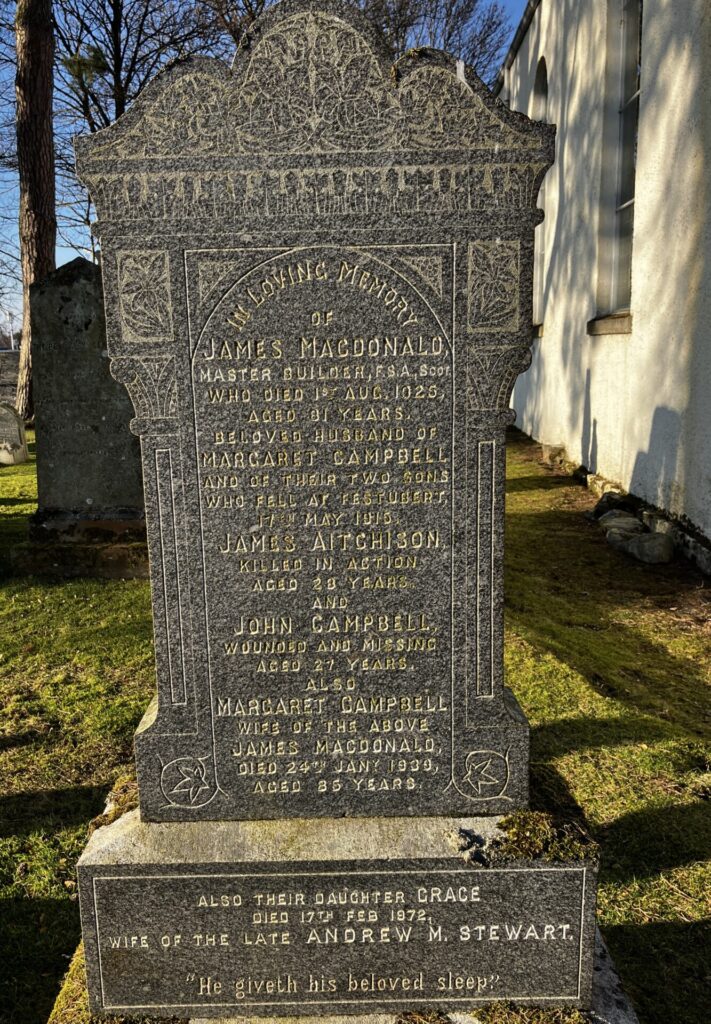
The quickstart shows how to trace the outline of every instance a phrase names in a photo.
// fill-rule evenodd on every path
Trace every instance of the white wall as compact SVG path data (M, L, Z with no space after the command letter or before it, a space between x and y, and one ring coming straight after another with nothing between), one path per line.
M556 163L546 179L546 269L543 337L535 342L532 368L517 382L513 400L519 427L543 443L564 444L571 458L676 516L684 516L711 538L711 31L711 6L707 0L645 0L631 307L632 334L590 336L585 325L597 315L598 235L601 196L607 0L542 0L506 80L512 107L530 113L538 58L547 58L550 120L558 125Z

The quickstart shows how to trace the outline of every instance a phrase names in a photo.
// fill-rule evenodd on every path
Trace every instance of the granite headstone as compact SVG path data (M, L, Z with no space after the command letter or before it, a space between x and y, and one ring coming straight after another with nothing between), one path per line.
M158 694L135 735L141 812L96 832L79 865L81 901L91 1005L96 1011L206 1016L320 1014L431 1006L455 1008L493 999L583 1006L589 999L594 922L594 865L524 862L497 867L491 857L498 815L526 805L528 786L528 725L502 677L502 571L505 434L512 383L529 362L532 255L538 187L552 161L554 130L503 108L464 64L430 49L413 51L392 67L375 32L355 9L332 1L284 0L251 27L233 67L201 58L174 65L157 77L116 125L77 142L78 169L99 214L111 373L129 389L141 443L155 628Z
M497 813L526 804L529 727L502 678L502 565L505 437L512 383L529 361L532 250L538 188L552 159L554 129L504 109L466 66L438 52L416 50L391 67L371 27L338 5L286 3L259 20L231 70L213 59L188 60L159 75L117 125L77 142L78 169L96 204L102 244L108 347L114 375L126 384L136 408L132 428L141 438L153 591L159 704L136 737L142 813L149 820L173 820L324 815Z
M14 407L8 403L0 402L0 465L13 465L25 462L28 457L28 453L24 423Z
M85 525L98 530L100 524L143 521L143 500L139 442L128 428L132 407L125 389L110 376L100 269L88 260L78 257L32 286L30 299L33 335L33 385L35 401L36 443L38 486L38 512L34 518L33 536L42 540L61 533L69 537L86 536Z

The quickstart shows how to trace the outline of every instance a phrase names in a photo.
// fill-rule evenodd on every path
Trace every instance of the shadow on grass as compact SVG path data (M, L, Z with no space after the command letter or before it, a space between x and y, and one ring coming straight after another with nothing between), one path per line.
M10 899L3 902L3 911L0 917L0 947L4 952L3 981L0 987L0 1024L40 1024L47 1020L75 947L80 939L79 907L77 901L42 899Z
M25 510L29 500L25 497L0 497L0 503L3 507L22 506ZM26 512L24 510L22 515L26 516Z
M43 738L43 734L36 730L26 730L28 731L5 734L0 735L0 752L23 747L31 745L37 742L41 742Z
M511 478L507 480L506 491L510 494L532 491L550 491L571 486L571 480L568 476L552 475L531 475L526 476Z
M83 824L102 812L107 793L107 787L95 786L75 786L61 789L26 792L0 797L0 837L25 835L37 831L55 831L60 828Z
M561 719L531 727L531 740L533 749L549 756L557 757L575 751L589 749L608 748L643 742L653 742L667 740L673 732L673 727L648 717L641 716L631 719L623 719L615 717L609 719L584 717Z
M708 860L711 855L711 817L707 801L698 800L693 802L648 809L623 815L604 827L594 830L594 836L608 856L603 853L603 863L606 867L605 876L612 881L630 882L635 879L648 878L679 867Z
M667 645L621 621L640 611L640 606L656 610L704 586L702 576L687 566L648 566L636 563L608 547L600 530L584 521L581 512L561 509L521 512L511 509L508 514L506 574L506 622L539 650L548 650L582 676L600 695L617 699L638 712L649 712L697 735L708 733L702 697L705 667L691 651L688 657L672 654Z
M574 797L565 778L554 766L546 762L532 760L530 766L530 806L532 810L549 812L559 823L576 821L588 832L592 833L583 810Z
M682 922L676 921L611 926L604 929L604 936L613 959L626 962L625 987L642 1020L664 1021L675 1024L705 1024L709 1019L709 961L698 955L699 951L708 950L711 939L711 922ZM684 1017L679 1016L679 992L684 992Z

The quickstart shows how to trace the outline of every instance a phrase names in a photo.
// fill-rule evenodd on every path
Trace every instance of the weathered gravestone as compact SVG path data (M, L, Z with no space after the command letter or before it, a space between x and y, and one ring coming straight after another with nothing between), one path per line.
M39 540L55 539L82 540L91 536L106 539L143 527L143 501L139 440L127 429L132 407L125 389L110 376L100 269L89 261L78 257L31 287L31 303L38 487L38 510L33 521L32 536Z
M15 403L19 363L19 350L4 349L0 349L0 401L12 405Z
M0 402L0 465L13 465L25 462L28 456L24 424L21 418L13 406L8 403Z
M97 1010L186 1016L360 1012L428 1006L456 1008L491 999L582 1005L590 996L595 874L589 863L493 865L490 854L497 818L527 801L528 728L502 673L502 566L504 446L512 382L529 361L532 250L538 188L552 160L554 130L502 108L469 70L444 54L417 50L391 68L371 29L355 11L335 3L281 3L253 26L231 72L219 62L194 59L162 73L117 125L77 143L79 172L99 211L111 372L128 387L136 412L131 428L141 437L155 625L158 697L135 736L141 812L96 833L79 867L91 1005ZM477 857L459 852L462 829Z

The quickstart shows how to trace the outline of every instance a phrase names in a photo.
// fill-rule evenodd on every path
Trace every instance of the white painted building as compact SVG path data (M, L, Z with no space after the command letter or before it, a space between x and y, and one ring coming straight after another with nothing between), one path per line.
M499 96L513 108L557 125L556 162L546 178L539 200L546 219L537 230L534 322L539 324L531 369L517 381L513 399L519 428L543 443L564 445L569 457L711 537L711 0L530 0L498 81Z

